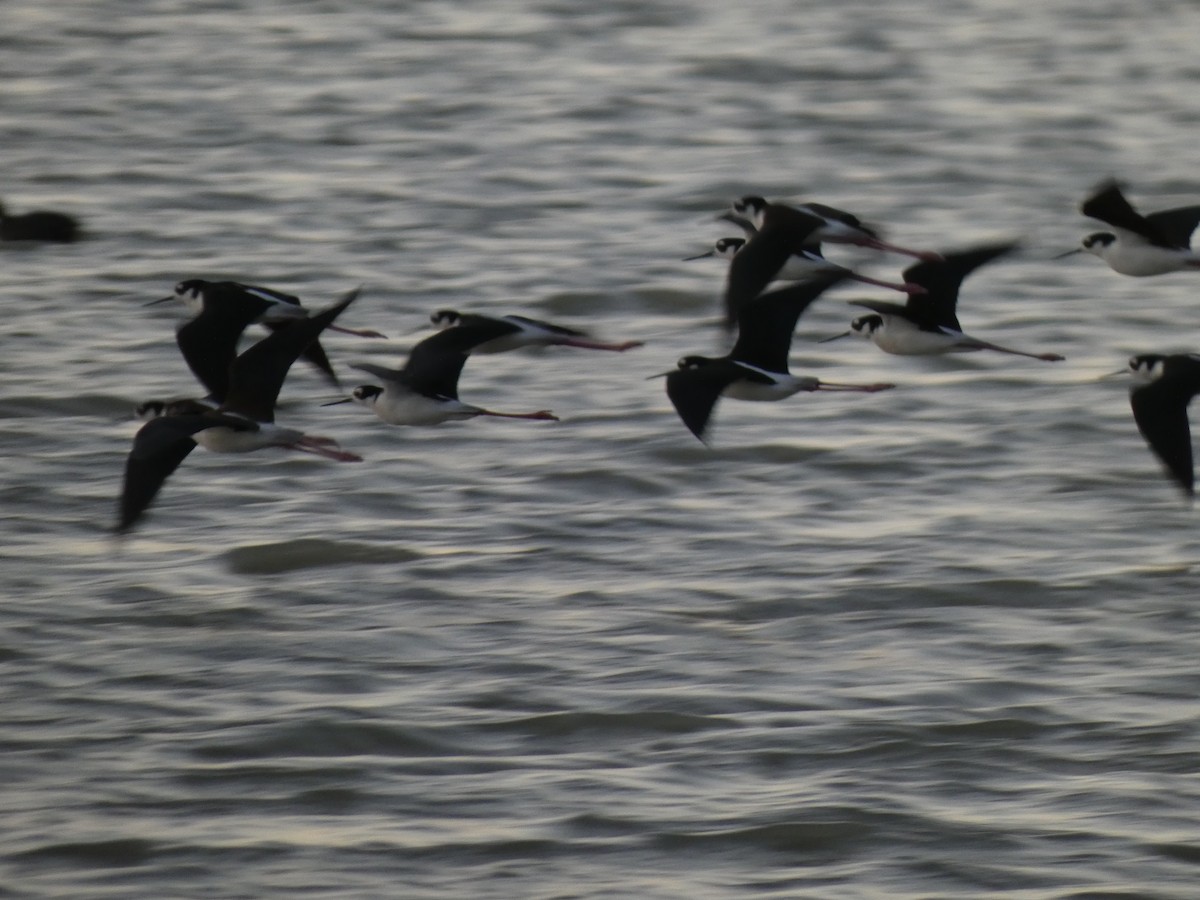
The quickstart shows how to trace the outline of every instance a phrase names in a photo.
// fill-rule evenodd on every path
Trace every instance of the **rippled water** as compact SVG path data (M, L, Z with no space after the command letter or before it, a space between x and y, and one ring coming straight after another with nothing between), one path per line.
M1122 383L1097 381L1133 352L1196 350L1196 280L1120 278L1089 256L1051 262L1092 227L1075 208L1100 177L1119 175L1145 210L1197 202L1195 5L981 0L833 4L414 2L16 2L5 4L0 46L2 197L13 211L52 206L80 216L90 237L76 246L0 246L5 304L0 391L5 605L0 633L5 897L793 898L1195 898L1200 850L1197 822L1196 522L1135 433ZM285 386L280 420L335 437L368 460L353 466L266 452L242 459L195 453L169 482L140 531L120 542L108 534L137 400L195 390L171 340L180 310L142 307L184 277L235 278L297 292L316 308L357 283L366 287L345 321L391 334L389 343L332 335L324 342L348 384L354 359L398 363L433 308L526 313L648 344L623 356L564 350L473 359L462 378L463 398L502 409L554 408L561 423L476 421L432 429L388 428L355 406L320 407L337 395L302 365ZM793 367L833 380L898 382L897 390L872 396L804 395L779 404L720 403L710 449L685 432L653 376L685 353L714 351L721 264L680 263L724 233L711 215L747 191L846 206L887 225L897 242L940 249L1021 236L1024 253L979 271L963 289L963 327L1004 344L1067 355L1059 366L999 355L933 360L887 357L863 342L814 343L847 326L846 298L880 294L838 287L802 320ZM902 258L852 257L878 277L896 277Z

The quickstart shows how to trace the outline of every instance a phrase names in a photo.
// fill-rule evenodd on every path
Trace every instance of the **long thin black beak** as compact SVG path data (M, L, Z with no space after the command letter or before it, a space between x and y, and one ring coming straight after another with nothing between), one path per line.
M320 404L323 408L324 407L341 404L351 402L353 398L345 398Z
M850 331L847 331L842 333L819 340L817 343L827 343L849 336L854 332Z
M658 373L647 377L645 380L651 380L655 379L669 376L672 372L678 370L670 370L670 371Z
M151 306L170 301L176 299L175 295L162 298L145 303L143 306Z
M711 257L715 255L715 250L709 250L709 251L695 256L683 258L682 262L683 261L690 261L705 258Z
M1056 260L1065 258L1074 254L1083 252L1084 248L1083 247L1079 247L1057 255L1051 258Z

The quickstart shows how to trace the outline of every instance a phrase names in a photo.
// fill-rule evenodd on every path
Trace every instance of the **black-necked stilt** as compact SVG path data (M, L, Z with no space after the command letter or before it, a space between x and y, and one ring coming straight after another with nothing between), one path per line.
M176 299L181 300L188 309L195 313L200 313L209 294L232 298L240 298L250 307L261 311L251 322L258 322L273 330L284 324L309 316L309 311L303 307L298 297L268 288L231 281L210 281L202 279L187 279L176 284L173 295L152 301L145 305L154 305ZM304 351L303 358L322 372L334 387L340 387L338 379L320 341L315 341ZM328 329L366 338L385 338L383 334L370 330L359 330L333 325Z
M1065 358L1054 353L1035 354L1003 347L963 333L956 314L959 289L964 278L980 266L1012 251L1018 245L1010 242L980 246L969 250L946 254L938 261L921 262L909 267L904 274L905 279L926 287L926 294L911 295L905 305L870 300L854 300L849 303L872 310L873 314L854 318L850 330L821 341L827 342L853 334L869 339L885 352L901 355L930 355L981 350L991 350L1046 361L1061 361Z
M808 243L801 249L788 256L782 267L775 275L774 281L801 281L818 275L840 273L849 279L863 283L908 293L921 293L925 290L918 285L883 281L859 274L824 257L819 243ZM709 251L682 260L689 261L706 258L714 258L732 261L748 242L747 238L726 237L717 240ZM728 324L732 325L736 320L736 311L726 311L731 313Z
M628 341L617 343L603 342L594 339L584 332L518 315L507 315L499 317L441 309L430 315L431 323L440 328L463 327L470 328L484 339L467 351L472 354L484 354L499 353L527 347L563 346L620 352L643 346L643 341Z
M1193 397L1200 392L1200 354L1141 354L1129 358L1127 372L1133 376L1135 382L1129 396L1135 421L1141 434L1161 461L1170 476L1190 499L1194 494L1193 457L1187 408Z
M1079 208L1084 215L1106 223L1113 228L1113 232L1095 232L1083 238L1081 246L1056 258L1061 258L1082 252L1088 252L1100 258L1112 269L1120 274L1138 277L1159 275L1190 268L1200 268L1200 256L1190 248L1191 235L1200 223L1200 206L1180 207L1143 215L1136 212L1125 197L1116 181L1110 179L1101 183Z
M824 220L782 205L773 205L765 208L752 224L754 228L747 242L734 253L728 268L723 299L726 325L731 327L738 322L742 308L760 295L778 276L792 257L803 252L812 241L812 234L822 226Z
M8 214L4 206L0 203L0 240L9 241L73 242L79 237L80 229L77 220L70 216L61 212L46 210L36 210L18 215Z
M714 358L692 355L679 360L677 369L653 377L666 377L666 392L682 421L695 436L703 441L708 422L717 401L721 396L750 401L777 401L799 392L820 390L873 392L891 388L892 384L851 385L826 382L811 376L796 376L789 373L788 357L796 323L807 307L827 289L846 277L840 273L832 273L763 294L744 306L738 317L739 333L733 349L724 357Z
M200 406L215 409L224 401L229 391L231 367L238 354L237 347L242 334L249 325L264 315L271 302L265 298L246 294L232 283L210 283L196 293L194 302L189 301L189 307L196 309L196 315L176 330L176 343L188 367L209 393L201 400L147 401L136 408L137 417L145 419L189 410L194 412ZM304 321L302 316L293 321Z
M503 413L464 403L458 399L458 380L471 350L493 337L488 326L461 325L441 331L419 342L413 347L403 368L393 369L360 362L352 367L376 376L382 381L382 385L361 385L353 389L350 397L322 404L328 406L354 401L370 409L384 422L395 425L430 426L453 420L460 420L483 416L557 421L557 417L545 410L529 413Z
M778 275L792 256L819 246L822 241L848 243L912 255L924 259L938 259L937 254L912 250L882 241L874 230L862 224L856 216L821 204L787 205L767 202L764 198L752 195L743 197L733 203L730 211L720 217L736 222L746 230L748 241L734 256L730 266L724 300L727 325L735 322L741 306L763 291Z
M761 196L748 195L735 200L729 209L718 217L739 225L749 235L754 231L759 230L781 209L797 211L818 219L821 224L811 235L811 240L817 242L846 243L911 256L923 260L934 260L939 257L936 253L907 248L883 240L877 229L867 225L852 213L819 203L804 203L791 206L770 202Z
M231 365L225 398L214 411L182 406L175 413L153 418L138 431L126 463L116 531L125 533L135 524L157 495L162 485L198 444L213 452L232 453L250 452L268 447L279 447L312 453L342 462L361 461L360 456L340 449L334 440L275 425L274 406L288 370L304 349L356 298L357 290L338 303L310 317L283 326L236 357Z

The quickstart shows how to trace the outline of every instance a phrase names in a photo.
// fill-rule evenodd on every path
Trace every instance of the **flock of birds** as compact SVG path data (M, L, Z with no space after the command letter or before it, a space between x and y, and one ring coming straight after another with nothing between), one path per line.
M720 238L710 251L688 259L716 257L730 260L724 296L726 325L739 333L732 351L719 359L685 356L667 376L667 392L683 422L702 440L713 408L719 396L750 400L778 400L801 391L829 390L880 391L893 384L845 385L790 375L787 363L793 330L805 309L835 283L850 279L907 293L906 303L865 300L849 301L871 311L850 321L850 329L825 341L855 335L871 341L884 352L901 355L927 355L988 350L1053 362L1065 359L1057 353L1034 353L1008 348L964 333L957 317L958 294L963 281L975 269L1015 250L1015 242L986 244L945 255L888 244L854 215L816 203L793 206L771 203L759 196L746 196L719 217L739 225L745 236ZM1112 230L1087 234L1078 247L1056 258L1084 252L1097 256L1119 274L1138 278L1200 268L1200 256L1190 247L1191 236L1200 223L1200 205L1175 208L1142 215L1135 210L1113 179L1100 183L1080 205L1081 214L1107 224ZM1133 376L1130 402L1137 427L1170 476L1190 499L1194 494L1194 465L1187 406L1200 389L1200 354L1138 354L1118 373ZM868 278L824 259L822 242L852 244L916 257L919 261L904 271L902 284ZM791 281L790 286L766 290L773 281Z
M817 203L786 205L746 195L718 218L737 224L744 236L720 238L708 252L690 258L715 257L729 261L723 297L725 325L737 335L724 357L684 356L665 376L666 393L685 426L702 441L719 398L774 402L807 390L875 392L895 387L890 383L846 384L790 374L788 363L794 331L804 311L834 285L850 279L906 293L906 302L850 301L870 311L852 320L848 330L827 340L856 335L895 355L926 355L989 350L1048 362L1063 361L1062 355L1015 350L964 333L956 315L961 282L976 269L1015 250L1014 242L992 243L943 254L890 244L853 214ZM384 335L335 324L357 297L357 289L322 311L310 314L296 297L263 287L234 282L193 279L178 283L173 294L150 304L180 299L194 315L176 331L176 343L188 367L207 392L205 397L146 401L135 410L145 423L136 434L126 464L115 530L127 533L142 517L165 482L197 445L214 452L239 453L278 446L343 462L362 461L331 438L279 426L274 421L276 401L291 365L303 357L337 387L338 380L319 339L326 328L375 339ZM347 397L323 405L355 402L391 425L427 426L480 416L556 421L551 411L499 412L460 401L457 382L469 356L554 345L621 352L643 345L641 341L603 342L579 331L518 315L495 317L441 309L430 316L438 331L417 343L397 370L365 363L353 365L380 382L356 386ZM1091 252L1119 274L1142 277L1200 268L1200 256L1189 247L1192 233L1200 223L1200 205L1139 214L1113 180L1100 184L1081 204L1081 212L1113 229L1087 235L1072 253ZM1173 480L1190 498L1194 493L1193 460L1187 406L1200 389L1200 354L1139 354L1120 373L1132 374L1131 404L1136 425ZM850 244L915 257L899 283L876 280L824 259L822 243ZM13 216L0 205L0 239L71 242L82 234L75 220L61 213L41 210ZM257 322L271 332L239 354L242 334Z
M188 366L207 391L206 397L145 401L136 407L137 416L147 421L136 434L126 464L117 525L118 532L126 532L137 523L164 483L198 444L213 452L236 453L276 447L317 454L341 462L362 461L360 456L342 449L335 440L275 425L276 401L290 367L302 357L322 371L333 386L340 385L319 338L324 329L336 329L363 337L385 337L376 331L347 329L334 323L358 296L357 288L318 314L307 311L298 298L267 288L234 282L193 279L176 284L174 294L148 305L179 298L195 315L177 330L176 343ZM493 317L441 309L430 316L439 331L415 344L403 366L395 369L364 363L351 366L375 377L381 383L357 385L347 397L323 405L357 402L391 425L427 426L482 416L557 421L551 411L499 412L459 400L457 382L469 356L527 347L556 345L618 351L640 346L642 342L604 343L575 330L520 316ZM244 331L255 322L267 326L271 333L239 354L238 346Z

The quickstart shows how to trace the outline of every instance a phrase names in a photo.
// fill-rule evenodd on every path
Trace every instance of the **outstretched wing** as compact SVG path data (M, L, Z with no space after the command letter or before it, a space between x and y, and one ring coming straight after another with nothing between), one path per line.
M259 317L271 305L268 301L242 291L232 283L214 283L203 292L203 305L200 313L178 329L176 336L177 344L188 366L216 402L223 402L228 393L230 384L230 368L236 356L239 338L249 324Z
M756 298L777 276L791 255L801 249L811 233L823 224L823 220L786 207L772 207L772 214L762 230L756 232L736 254L730 264L726 284L724 303L727 325L732 326L737 320L742 307Z
M738 337L729 356L733 359L747 362L769 371L783 373L788 371L788 358L796 325L803 312L829 288L846 277L846 273L833 272L762 294L745 305L738 316Z
M275 402L291 365L318 337L358 296L359 290L355 289L347 294L341 301L312 316L285 324L238 356L230 368L230 383L228 392L221 408L260 422L273 422Z
M392 379L401 381L413 390L428 396L437 396L458 399L458 381L469 354L474 347L496 337L494 326L490 323L473 324L469 322L436 333L417 343L412 349L403 370L392 373ZM358 366L368 371L366 366Z
M704 442L708 422L717 401L723 391L744 374L745 370L730 361L722 359L711 361L704 365L678 369L666 375L666 392L682 421L697 438Z
M154 499L165 481L197 445L191 436L212 422L203 415L160 417L149 422L138 431L126 462L122 492L119 500L117 532L126 532L135 524Z
M1189 249L1192 235L1200 223L1200 205L1176 208L1148 214L1145 219L1164 237L1168 246L1177 249Z
M1139 430L1170 475L1190 497L1194 494L1193 457L1187 411L1191 393L1172 380L1169 373L1156 381L1131 391L1130 400L1134 418Z
M1083 215L1099 220L1114 228L1134 234L1152 244L1164 247L1175 246L1167 235L1147 218L1138 213L1131 205L1123 194L1118 183L1113 179L1107 179L1095 188L1092 194L1082 203L1080 210Z
M197 414L167 415L151 420L138 431L126 462L122 492L118 506L117 533L126 532L135 524L154 499L165 481L178 467L197 445L192 436L208 428L221 426L237 430L243 430L256 427L251 423L236 416L225 416L215 412Z
M935 328L948 327L961 332L956 313L959 290L963 280L977 268L1016 249L1019 244L1010 241L983 245L961 251L944 254L941 259L918 262L904 271L904 279L925 288L926 293L910 295L905 307L910 316L922 326Z
M340 382L323 347L319 340L315 340L301 353L301 357L325 375L326 379L335 389L340 387ZM290 322L265 322L264 325L273 332L290 325Z

